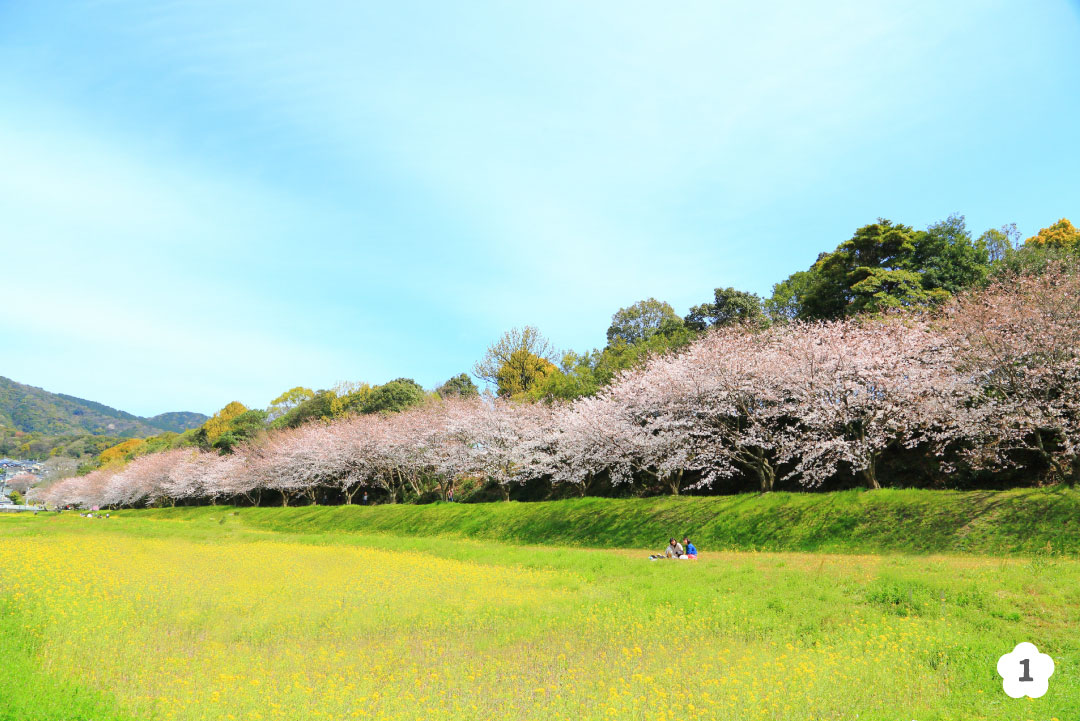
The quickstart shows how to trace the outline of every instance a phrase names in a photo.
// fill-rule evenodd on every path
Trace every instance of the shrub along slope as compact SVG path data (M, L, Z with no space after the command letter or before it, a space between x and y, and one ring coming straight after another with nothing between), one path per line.
M313 506L285 508L182 507L121 512L148 518L191 520L235 512L243 524L268 530L307 533L346 532L425 536L440 535L508 543L618 548L662 548L668 537L688 535L703 552L721 549L850 553L966 553L996 555L1080 553L1080 491L1061 487L1003 491L861 490L814 494L797 493L749 494L720 497L663 497L640 499L587 498L553 502L358 506Z

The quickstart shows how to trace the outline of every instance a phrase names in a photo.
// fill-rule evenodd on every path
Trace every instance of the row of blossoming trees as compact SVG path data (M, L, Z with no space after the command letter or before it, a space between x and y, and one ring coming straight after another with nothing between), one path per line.
M362 490L389 501L438 496L466 478L500 488L507 499L515 486L539 483L585 495L601 487L662 488L672 493L753 485L765 492L779 486L817 488L855 482L879 488L884 460L918 469L923 485L957 475L1008 474L1015 482L1074 481L1080 474L1080 275L1057 266L1040 275L1018 277L956 300L935 317L897 315L886 319L787 324L756 332L735 328L716 330L681 353L657 357L594 395L565 405L514 403L495 399L441 400L398 414L359 416L277 432L227 455L182 449L139 457L121 469L106 469L62 481L43 491L41 499L53 505L114 506L208 502L352 502Z

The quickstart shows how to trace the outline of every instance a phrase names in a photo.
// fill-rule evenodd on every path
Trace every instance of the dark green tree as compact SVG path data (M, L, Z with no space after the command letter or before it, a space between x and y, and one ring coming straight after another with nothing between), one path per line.
M266 411L256 409L252 409L244 412L229 421L226 428L213 444L213 447L224 453L230 453L238 446L247 441L255 438L266 429L268 415Z
M852 237L815 265L824 280L807 299L809 306L814 309L816 317L831 318L904 305L924 303L919 277L911 275L908 261L915 251L916 232L910 227L879 218L878 222L859 228Z
M858 229L851 239L840 244L832 253L822 254L809 270L796 273L774 287L773 296L765 304L774 319L832 319L867 312L874 313L893 308L927 307L940 303L959 290L983 282L989 270L989 254L984 243L972 240L966 229L963 216L955 215L922 231L883 219Z
M436 392L441 398L454 397L458 397L465 398L479 396L479 390L475 384L467 374L462 373L448 379L445 383L436 388Z
M774 285L772 296L764 301L763 305L768 316L775 322L791 321L804 318L805 312L805 300L808 294L812 293L816 284L820 281L820 277L812 270L796 272L783 281ZM821 253L819 260L826 255Z
M914 251L906 262L911 270L920 274L922 287L928 291L943 290L952 295L966 288L983 283L988 275L990 264L989 252L983 239L973 240L966 227L964 216L955 214L943 221L930 225L926 231L917 234Z
M648 339L658 333L670 334L678 331L683 322L669 303L650 298L620 309L613 315L611 324L606 332L609 345L621 340L631 345Z
M423 388L413 380L408 378L397 378L383 385L374 387L366 397L360 411L366 413L387 413L398 412L415 405L422 403L426 397Z
M707 328L737 324L744 324L752 326L760 326L766 323L766 319L761 298L756 294L729 288L715 288L713 301L692 307L684 320L686 326L694 330L701 331Z
M333 390L317 390L313 397L302 402L276 421L274 425L294 428L316 419L329 419L335 417L335 408L337 397Z

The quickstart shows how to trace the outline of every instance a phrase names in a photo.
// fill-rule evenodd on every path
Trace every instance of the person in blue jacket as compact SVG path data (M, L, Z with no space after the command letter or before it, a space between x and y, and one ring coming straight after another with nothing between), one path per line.
M687 537L684 537L683 544L682 544L685 550L685 557L692 560L696 560L698 553L696 547L691 543Z

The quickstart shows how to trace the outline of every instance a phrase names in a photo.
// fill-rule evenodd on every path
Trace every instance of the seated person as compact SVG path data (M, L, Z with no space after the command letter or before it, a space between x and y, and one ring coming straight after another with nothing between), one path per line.
M665 557L675 559L680 555L681 547L674 538L669 540L669 544L665 551Z
M673 559L678 558L677 548L678 544L674 538L671 538L667 547L663 555L656 554L650 555L650 560L657 560L662 558Z
M685 554L680 557L688 560L697 560L697 548L690 542L688 538L684 538L683 542L685 545Z

